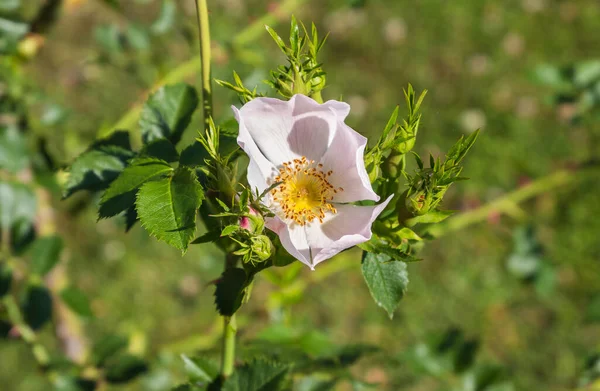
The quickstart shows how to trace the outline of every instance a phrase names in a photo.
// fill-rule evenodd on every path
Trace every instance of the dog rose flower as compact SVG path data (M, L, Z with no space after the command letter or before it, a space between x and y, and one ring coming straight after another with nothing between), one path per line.
M364 200L379 201L379 196L373 192L363 160L367 139L346 125L344 121L350 110L349 104L332 100L321 104L304 95L295 95L288 101L271 98L257 98L247 103L239 110L233 107L239 126L238 144L250 157L247 176L250 187L261 193L274 183L280 183L270 191L263 201L276 217L266 218L265 225L278 235L283 246L290 254L313 269L319 263L346 249L371 239L371 224L383 210L392 197L377 206L356 206L348 203Z

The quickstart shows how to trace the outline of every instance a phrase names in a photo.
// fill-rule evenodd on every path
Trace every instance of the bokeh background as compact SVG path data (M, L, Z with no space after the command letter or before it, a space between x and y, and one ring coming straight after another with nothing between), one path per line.
M427 343L453 330L478 347L474 361L501 367L508 384L497 390L577 390L588 358L600 350L600 175L584 166L600 156L600 33L600 3L596 0L290 0L281 2L258 0L209 0L214 60L213 77L230 81L234 68L248 85L269 92L261 82L284 58L261 25L266 21L286 38L290 14L331 34L321 56L327 76L325 99L343 99L352 106L348 124L375 141L396 104L403 104L403 90L410 81L417 91L428 89L416 150L421 154L441 155L460 137L481 128L482 133L466 162L464 175L471 179L453 186L444 207L461 211L455 216L464 226L444 226L422 252L423 262L409 264L410 288L393 319L374 304L360 274L360 252L349 251L312 271L293 265L258 277L251 302L239 314L241 344L248 344L274 327L285 327L288 332L339 343L370 343L382 349L351 367L356 376L382 390L449 390L462 386L464 378L445 367ZM24 66L25 86L40 97L30 116L31 132L48 140L48 149L65 166L93 140L118 125L137 135L137 115L127 116L159 81L172 76L198 86L195 11L193 0L65 0L38 53ZM64 261L70 278L90 298L94 317L83 324L90 338L115 331L130 336L131 349L152 359L152 371L133 384L108 390L165 390L182 379L178 353L215 349L221 328L214 311L211 282L222 272L222 254L211 246L194 246L184 255L150 238L139 225L125 235L119 221L96 221L94 198L84 194L62 203L58 193L52 202L58 232L65 238ZM48 385L33 364L29 348L19 342L0 341L0 390L46 391ZM215 87L216 117L223 121L231 116L229 105L239 103L231 91ZM517 204L510 195L540 181L536 194ZM467 222L460 216L500 199L502 204ZM23 18L33 16L44 0L24 1ZM185 137L192 141L202 118L197 114ZM53 331L49 326L41 337L50 342ZM564 172L568 180L556 179L556 172ZM337 387L342 390L352 389L349 383Z

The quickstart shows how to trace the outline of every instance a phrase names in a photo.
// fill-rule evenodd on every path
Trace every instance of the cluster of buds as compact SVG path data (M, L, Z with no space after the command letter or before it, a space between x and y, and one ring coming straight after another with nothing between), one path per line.
M304 25L301 25L304 34L301 34L299 25L294 17L292 17L289 46L284 41L273 29L267 26L267 30L282 51L286 56L289 64L286 66L279 66L275 71L271 71L271 80L267 81L268 84L284 97L289 98L296 94L302 94L311 97L317 101L321 101L321 92L325 86L326 82L326 75L317 59L317 56L327 37L319 40L317 31L315 25L312 24L310 37Z

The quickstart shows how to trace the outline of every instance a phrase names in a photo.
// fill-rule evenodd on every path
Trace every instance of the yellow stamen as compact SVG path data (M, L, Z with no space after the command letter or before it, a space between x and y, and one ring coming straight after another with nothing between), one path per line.
M270 191L274 201L280 206L285 217L303 226L316 220L322 223L327 211L334 214L338 211L330 202L335 194L344 190L340 188L334 188L327 179L334 171L323 172L319 169L323 167L322 163L315 166L315 161L303 157L289 162L285 162L279 170L279 174L274 178L274 182L281 182L281 185Z

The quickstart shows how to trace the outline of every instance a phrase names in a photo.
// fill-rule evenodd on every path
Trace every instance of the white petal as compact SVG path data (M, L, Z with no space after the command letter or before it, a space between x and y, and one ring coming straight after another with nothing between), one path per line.
M260 193L269 186L267 183L267 178L271 178L276 171L273 165L261 152L248 131L244 124L244 121L236 107L232 107L234 114L240 125L239 128L239 134L237 140L239 145L246 153L249 156L250 162L248 167L247 176L249 184L253 191L257 187Z
M324 171L332 170L333 174L327 179L335 188L342 187L343 191L337 193L334 197L333 202L339 203L352 202L363 200L371 200L378 201L379 197L373 190L364 163L364 151L367 143L367 139L342 122L339 122L335 136L328 150L321 161L324 166Z
M279 237L281 243L288 253L300 261L313 269L314 269L310 261L310 252L306 236L306 230L297 224L290 226L286 225L279 217L275 216L275 217L265 219L265 226L275 232Z
M326 101L323 105L330 108L336 112L338 119L338 120L343 121L348 115L350 111L350 105L344 102L337 101L333 100Z
M344 105L340 102L335 103L319 104L310 98L303 95L295 95L288 101L271 98L257 98L244 105L239 111L237 118L240 125L240 129L244 128L250 136L263 156L275 166L279 167L282 163L304 156L311 160L319 161L333 140L338 120L338 114L344 114Z
M303 226L296 224L287 225L277 217L270 219L266 222L267 227L277 233L285 249L293 256L313 269L319 263L334 256L340 252L357 244L363 243L371 238L371 224L384 209L393 197L391 196L380 204L373 206L336 205L338 212L334 215L328 215L323 223L316 222Z

